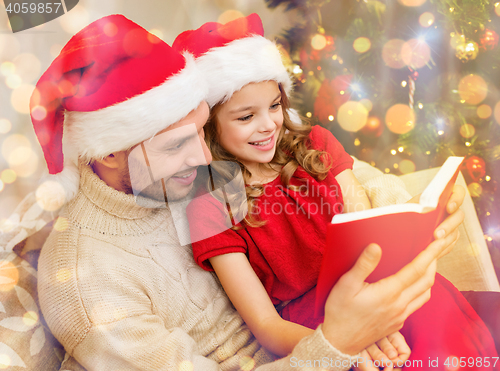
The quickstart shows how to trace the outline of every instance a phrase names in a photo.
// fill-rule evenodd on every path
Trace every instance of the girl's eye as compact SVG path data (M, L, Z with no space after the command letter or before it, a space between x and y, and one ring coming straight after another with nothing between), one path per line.
M253 115L249 115L242 117L238 118L239 121L247 121L251 119Z
M271 109L277 109L281 104L281 102L280 102L273 104L271 107Z

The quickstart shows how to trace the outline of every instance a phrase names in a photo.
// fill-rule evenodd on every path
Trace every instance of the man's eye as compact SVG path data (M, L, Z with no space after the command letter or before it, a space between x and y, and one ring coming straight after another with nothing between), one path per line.
M240 121L247 121L251 119L253 115L249 115L245 116L237 119Z
M181 142L174 146L170 147L165 150L168 152L173 152L181 149L184 143L185 142Z

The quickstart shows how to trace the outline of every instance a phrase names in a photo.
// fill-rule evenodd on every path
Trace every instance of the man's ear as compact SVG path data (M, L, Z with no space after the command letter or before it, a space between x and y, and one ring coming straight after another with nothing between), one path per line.
M123 151L119 152L113 153L100 160L96 160L94 161L110 169L116 169L120 168L121 162L123 161L122 157L124 156Z

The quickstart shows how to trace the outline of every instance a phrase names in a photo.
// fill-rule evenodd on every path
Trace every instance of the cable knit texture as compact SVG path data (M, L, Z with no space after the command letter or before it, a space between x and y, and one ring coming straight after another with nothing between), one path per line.
M87 165L80 165L81 180L79 194L61 210L61 216L69 221L66 229L52 232L42 250L39 265L39 292L42 311L52 332L74 358L89 371L126 370L179 370L185 361L186 369L203 370L239 370L248 362L254 362L257 370L295 370L300 361L309 362L313 370L349 370L349 357L339 352L325 340L320 326L313 335L302 340L289 357L272 362L272 357L257 342L230 303L214 275L201 269L193 260L191 246L180 246L168 208L145 208L137 205L133 196L109 188Z

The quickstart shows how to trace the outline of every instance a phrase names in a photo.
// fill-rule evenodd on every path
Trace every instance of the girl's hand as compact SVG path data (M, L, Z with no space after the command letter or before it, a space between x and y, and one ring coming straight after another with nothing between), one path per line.
M379 367L373 366L375 361L384 371L397 370L401 370L397 366L402 366L409 357L411 353L411 351L402 334L398 331L378 341L367 348L360 354L364 361L357 369L361 371L379 371Z

